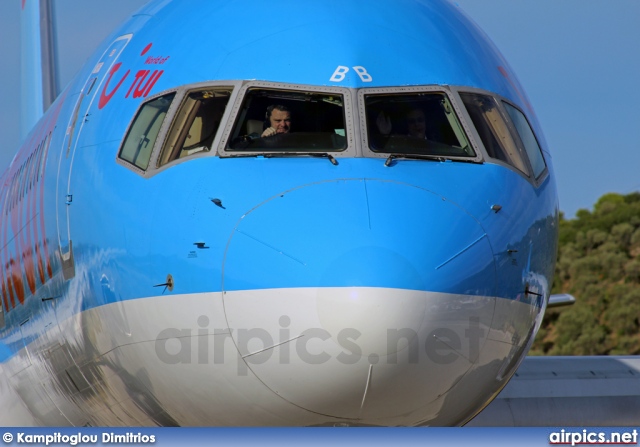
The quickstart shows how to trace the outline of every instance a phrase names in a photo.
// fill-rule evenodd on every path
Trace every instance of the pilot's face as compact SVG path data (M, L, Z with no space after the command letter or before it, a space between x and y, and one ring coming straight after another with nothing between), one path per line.
M424 112L421 110L413 110L408 113L406 117L407 121L407 127L409 135L418 138L425 138L426 134L426 121Z
M276 133L288 133L290 130L291 120L289 111L282 111L274 108L270 116L270 122L271 126L276 130Z

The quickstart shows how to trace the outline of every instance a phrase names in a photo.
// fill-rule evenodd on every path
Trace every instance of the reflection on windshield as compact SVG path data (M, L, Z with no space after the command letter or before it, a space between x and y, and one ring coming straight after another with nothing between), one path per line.
M174 160L185 158L204 151L209 151L220 126L221 120L231 94L231 87L216 87L202 90L195 90L188 93L183 100L179 110L175 116L158 161L158 168Z
M526 167L506 122L502 116L493 97L474 93L460 93L460 96L484 145L489 156L503 161L518 169L523 173L526 173Z
M248 90L233 130L227 150L232 151L288 151L292 152L339 151L346 149L347 145L342 95L302 91L253 88Z
M411 94L387 94L365 95L365 101L369 146L373 151L394 154L406 154L463 157L475 157L474 153L450 102L444 93L413 93Z

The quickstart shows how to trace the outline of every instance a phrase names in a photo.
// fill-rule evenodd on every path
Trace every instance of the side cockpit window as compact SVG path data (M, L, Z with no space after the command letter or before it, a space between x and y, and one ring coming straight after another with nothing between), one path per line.
M521 140L530 162L536 180L542 174L546 167L546 165L540 147L531 127L525 116L521 111L509 104L503 101L504 106L507 111Z
M514 167L526 175L527 171L525 163L516 144L509 130L509 127L502 115L495 100L490 96L474 93L462 93L461 91L460 96L489 156L502 161Z
M343 94L300 90L289 90L258 88L249 88L245 95L227 144L226 151L251 153L274 152L319 152L342 151L347 148L344 99Z
M440 92L417 92L407 93L364 94L364 98L367 126L367 137L370 149L375 152L432 156L457 157L476 157L474 152L458 117L447 95Z
M118 158L144 171L155 168L159 168L173 161L183 159L195 154L211 151L232 92L234 87L221 87L217 86L169 93L152 99L141 106L130 126L119 153Z
M162 124L176 93L174 92L169 94L153 99L142 106L129 129L119 154L119 158L132 164L142 170L146 170L148 167L152 151Z
M227 87L211 89L212 88L188 92L174 118L168 133L160 155L158 159L157 167L160 167L172 161L187 157L197 153L210 151L231 94L233 88Z

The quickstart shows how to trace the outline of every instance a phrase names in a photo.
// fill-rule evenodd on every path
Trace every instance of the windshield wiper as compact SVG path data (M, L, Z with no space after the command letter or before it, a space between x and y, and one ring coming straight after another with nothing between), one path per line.
M326 158L334 165L338 165L338 162L334 156L328 153L324 152L285 152L279 153L270 153L260 154L267 158L287 157L306 156L322 158Z
M385 166L389 167L394 159L408 159L429 160L443 162L447 160L445 157L441 156L430 155L424 154L390 154L386 160L384 164Z
M293 157L302 156L307 156L319 158L327 158L334 166L339 164L336 158L332 155L328 153L324 152L272 152L268 153L252 153L248 154L240 153L228 154L221 158L243 158L252 157L275 158Z

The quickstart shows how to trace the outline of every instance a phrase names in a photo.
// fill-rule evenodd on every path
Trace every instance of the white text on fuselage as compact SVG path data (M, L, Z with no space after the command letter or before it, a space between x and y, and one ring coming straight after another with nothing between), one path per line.
M341 82L345 79L346 75L350 71L349 67L339 65L333 73L330 79L331 82ZM359 77L362 82L372 82L373 80L371 75L367 71L365 67L361 66L352 66L353 69Z

